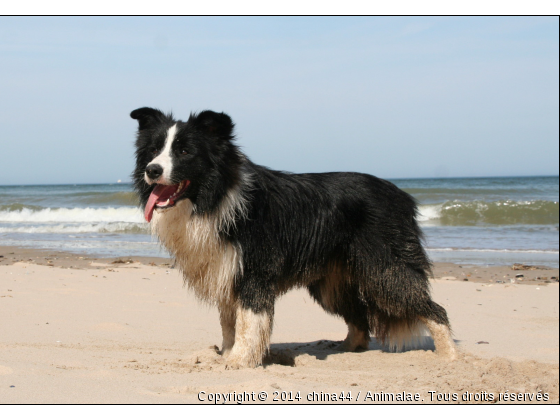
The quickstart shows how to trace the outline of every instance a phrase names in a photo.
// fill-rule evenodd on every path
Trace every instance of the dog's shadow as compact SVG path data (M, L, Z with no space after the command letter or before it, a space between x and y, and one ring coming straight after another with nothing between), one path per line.
M325 360L330 356L337 354L350 353L340 349L342 341L320 340L307 343L303 343L299 342L271 344L270 349L263 362L264 366L276 364L293 367L297 365L297 358L302 355L306 355L311 356L318 360ZM418 350L435 351L434 340L430 337L423 337L422 341L418 343L410 349L405 349L404 352L414 350ZM380 351L390 353L396 352L381 344L375 338L371 338L368 349L358 351L357 353L361 353L371 351Z

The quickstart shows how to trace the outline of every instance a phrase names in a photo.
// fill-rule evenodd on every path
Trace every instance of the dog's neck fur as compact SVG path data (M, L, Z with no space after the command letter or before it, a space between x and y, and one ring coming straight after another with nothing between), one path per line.
M221 153L221 159L223 164L213 168L212 171L201 180L196 180L191 188L194 188L194 194L190 198L193 203L193 210L196 214L220 212L223 208L224 200L228 201L228 197L234 192L239 191L243 192L246 187L247 180L243 175L247 173L248 161L247 157L241 152L237 146L230 141Z
M152 233L157 236L168 251L175 257L178 268L182 271L185 283L194 290L198 297L212 304L223 304L233 300L233 283L236 276L242 272L243 268L241 250L236 244L229 241L221 234L233 228L239 219L247 217L247 196L251 183L250 173L242 168L238 183L229 189L221 199L216 209L212 212L197 212L196 206L188 199L182 200L174 207L167 210L156 210L151 223Z

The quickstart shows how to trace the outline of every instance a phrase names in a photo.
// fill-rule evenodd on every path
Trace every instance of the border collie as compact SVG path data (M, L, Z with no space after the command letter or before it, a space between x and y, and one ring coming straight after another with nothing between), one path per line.
M305 287L316 302L329 313L342 317L348 326L348 335L339 348L345 352L368 349L371 334L390 349L400 350L409 345L427 327L434 340L436 351L453 359L455 350L445 309L431 300L428 276L431 271L431 264L421 244L421 231L416 221L417 207L413 198L389 182L370 175L357 173L320 173L296 174L272 170L252 163L234 143L233 122L227 114L208 111L192 114L186 122L152 108L139 108L129 115L139 123L136 144L136 168L133 175L136 190L152 231L174 257L187 285L202 299L218 307L223 334L222 353L229 367L253 367L261 364L268 350L273 323L275 299L293 288Z

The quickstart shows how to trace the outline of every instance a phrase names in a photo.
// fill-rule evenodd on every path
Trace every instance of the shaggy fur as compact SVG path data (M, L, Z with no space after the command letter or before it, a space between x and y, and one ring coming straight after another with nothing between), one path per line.
M276 298L294 287L306 287L311 295L327 312L342 317L348 325L349 333L342 345L342 350L351 351L367 348L370 334L393 349L401 349L427 327L431 332L438 352L453 357L454 351L446 311L431 300L428 277L431 267L421 243L421 232L416 221L417 209L414 199L391 183L367 174L348 173L295 174L276 171L252 163L238 148L234 142L232 121L226 114L208 111L192 115L185 123L152 108L141 108L130 113L139 123L136 145L136 167L133 176L142 207L150 214L149 201L159 183L171 188L183 181L189 181L188 187L169 205L153 209L152 230L175 258L187 284L200 298L218 306L223 333L223 353L231 366L255 366L261 363L269 345Z

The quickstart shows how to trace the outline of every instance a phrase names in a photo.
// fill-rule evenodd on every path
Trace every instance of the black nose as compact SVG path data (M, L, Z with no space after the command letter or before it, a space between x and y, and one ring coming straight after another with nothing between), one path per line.
M154 180L158 178L162 175L163 171L163 167L158 164L151 164L147 166L146 171L147 176L151 179Z

